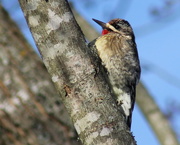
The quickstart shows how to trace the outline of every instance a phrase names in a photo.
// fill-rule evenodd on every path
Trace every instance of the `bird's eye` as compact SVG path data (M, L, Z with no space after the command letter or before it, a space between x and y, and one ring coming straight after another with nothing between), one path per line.
M115 25L115 29L119 29L121 27L119 25Z

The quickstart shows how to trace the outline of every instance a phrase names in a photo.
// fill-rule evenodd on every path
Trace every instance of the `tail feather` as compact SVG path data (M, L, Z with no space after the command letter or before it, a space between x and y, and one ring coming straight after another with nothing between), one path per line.
M127 118L127 124L129 128L130 130L131 128L132 116L132 114L130 114Z

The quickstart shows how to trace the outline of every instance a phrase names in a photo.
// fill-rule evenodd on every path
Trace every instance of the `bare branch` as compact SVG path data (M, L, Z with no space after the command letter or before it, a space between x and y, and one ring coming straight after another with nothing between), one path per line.
M159 108L156 104L155 102L149 94L141 83L140 83L137 88L137 96L138 96L136 100L138 105L143 113L145 117L151 126L157 136L157 137L162 145L177 145L179 144L174 133L169 124L169 123L162 113Z

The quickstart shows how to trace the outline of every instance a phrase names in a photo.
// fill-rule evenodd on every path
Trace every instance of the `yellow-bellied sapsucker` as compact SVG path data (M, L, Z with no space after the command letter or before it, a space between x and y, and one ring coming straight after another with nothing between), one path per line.
M93 41L88 44L88 45L92 51L97 53L97 54L100 58L102 63L107 71L108 75L108 78L114 94L117 98L116 99L119 106L120 104L122 108L126 117L126 121L129 128L131 128L131 124L132 112L134 107L135 99L136 86L139 80L141 71L140 68L140 64L138 56L137 47L136 49L135 37L132 29L129 23L126 21L122 19L114 19L106 23L100 21L95 19L92 19L101 26L103 30L102 31L102 36L99 37Z

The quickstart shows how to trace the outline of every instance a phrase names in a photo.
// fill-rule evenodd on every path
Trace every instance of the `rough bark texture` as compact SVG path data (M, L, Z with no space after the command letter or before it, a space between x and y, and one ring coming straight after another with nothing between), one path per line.
M178 145L179 143L174 132L170 126L170 125L167 119L166 119L161 111L154 100L153 101L153 96L150 95L147 90L142 83L139 83L138 87L137 85L136 102L137 104L140 109L144 115L146 119L150 124L154 132L157 136L158 139L162 145L170 145L170 144L174 145ZM74 12L75 16L78 21L78 24L81 26L86 26L86 28L81 30L88 35L85 36L88 40L92 40L93 37L96 38L100 35L86 22L77 12ZM91 32L92 33L88 33L87 30ZM85 27L80 27L83 28ZM137 124L132 124L135 125Z
M64 103L72 119L77 132L78 133L83 144L90 145L96 145L100 144L107 145L132 145L136 144L130 132L129 132L120 108L118 108L111 94L100 68L96 66L91 58L83 36L69 8L67 1L63 0L53 0L49 1L29 0L28 1L20 0L20 3L25 15L27 21L43 59L43 61Z
M42 62L38 56L27 43L18 29L16 25L9 17L5 11L0 5L0 75L0 144L3 145L61 145L59 144L68 145L81 145L80 141L77 141L77 136L63 104L61 102L59 96L57 94L50 77L45 68Z

